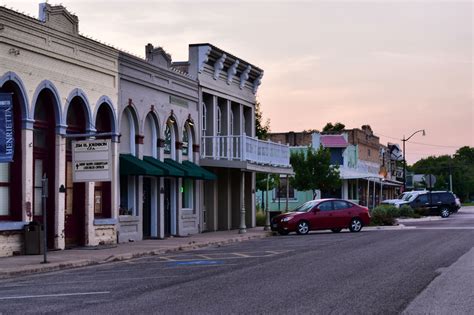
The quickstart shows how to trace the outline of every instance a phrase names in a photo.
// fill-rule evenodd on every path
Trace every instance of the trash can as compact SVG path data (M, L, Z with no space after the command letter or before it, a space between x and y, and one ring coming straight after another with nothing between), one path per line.
M28 224L24 226L24 235L25 241L24 245L25 251L25 255L39 255L44 253L44 244L43 240L44 234L44 229L43 225L38 222L33 221Z

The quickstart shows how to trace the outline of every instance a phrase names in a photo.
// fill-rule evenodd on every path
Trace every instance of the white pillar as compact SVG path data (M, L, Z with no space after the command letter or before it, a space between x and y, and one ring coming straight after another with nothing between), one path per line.
M27 211L22 211L22 221L28 221L32 219L33 209L33 179L34 181L33 167L34 163L33 158L33 130L23 129L22 132L22 171L23 177L22 181L23 189L22 202L22 206L25 205ZM29 213L31 216L26 215Z
M59 193L59 187L62 185L66 186L65 178L66 168L66 138L60 135L56 135L56 156L55 185L53 194L50 191L49 195L55 197L55 222L54 227L47 227L50 228L54 228L54 234L58 236L54 240L54 247L58 249L65 249L65 193Z
M98 241L95 237L95 230L93 222L94 220L94 192L95 182L84 182L85 188L85 212L84 210L85 218L84 222L85 226L84 228L85 238L84 236L86 246L93 246L98 245Z
M157 182L159 182L159 179L155 178L151 178L151 190L150 194L151 198L150 202L151 204L151 211L150 220L151 228L150 232L151 236L155 238L158 237L158 203L159 193L158 186Z
M239 233L240 234L246 233L246 225L245 221L246 217L245 200L245 172L241 172L241 209Z
M349 199L349 189L348 180L343 179L345 180L343 180L342 195L342 199Z
M270 224L270 215L268 206L268 202L269 198L268 199L269 189L269 175L267 172L266 177L266 190L265 199L266 197L265 204L265 225L264 230L269 230L271 229Z

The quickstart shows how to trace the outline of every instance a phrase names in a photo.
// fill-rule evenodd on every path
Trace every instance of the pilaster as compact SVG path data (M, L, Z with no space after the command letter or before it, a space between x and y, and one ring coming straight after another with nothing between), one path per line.
M65 249L65 193L60 193L58 188L62 185L66 186L65 178L66 174L66 151L66 139L61 135L56 135L56 158L55 187L54 192L49 194L50 196L54 196L55 200L55 217L54 232L56 236L54 242L54 247L58 249Z
M22 206L27 211L22 211L22 221L31 221L32 217L33 205L33 164L34 166L33 157L33 130L29 129L22 129L22 142L23 146L22 151L22 169L23 179L22 181L23 185Z

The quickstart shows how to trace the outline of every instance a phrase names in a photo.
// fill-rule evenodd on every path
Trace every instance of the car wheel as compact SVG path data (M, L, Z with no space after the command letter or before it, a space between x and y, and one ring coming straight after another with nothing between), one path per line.
M440 210L440 214L442 218L446 218L450 216L450 212L448 208L443 208Z
M277 232L279 233L279 234L283 236L287 235L290 233L287 231L282 230Z
M337 233L341 232L342 228L335 228L331 229L332 232Z
M363 224L361 220L358 218L353 218L350 223L349 228L350 231L353 232L359 232L362 228Z
M303 235L308 234L309 230L309 225L307 221L300 221L297 226L297 232L298 234Z

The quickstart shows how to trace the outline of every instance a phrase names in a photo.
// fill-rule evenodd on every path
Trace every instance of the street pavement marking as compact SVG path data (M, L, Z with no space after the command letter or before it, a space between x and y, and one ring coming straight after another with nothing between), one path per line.
M148 277L150 276L144 277L133 277L123 278L101 279L97 279L97 275L95 275L93 280L84 280L70 281L72 280L64 281L60 281L43 283L40 285L44 286L48 285L69 284L89 283L104 282L114 282L125 281L140 280L157 279L161 279L179 277L174 275L162 276ZM1 289L21 287L30 286L37 282L31 281L27 282L24 282L6 286L0 286ZM126 271L131 271L134 269L125 270ZM122 272L123 270L119 270Z
M16 296L0 297L0 300L24 299L34 298L38 298L59 297L80 296L91 295L110 294L110 291L101 291L99 292L90 292L70 293L55 294L37 295L32 295Z
M204 259L210 260L214 258L208 257L210 256L202 255L201 254L196 256L201 257Z
M240 257L246 258L253 257L251 256L246 254L240 253L233 253L231 254L236 255Z

